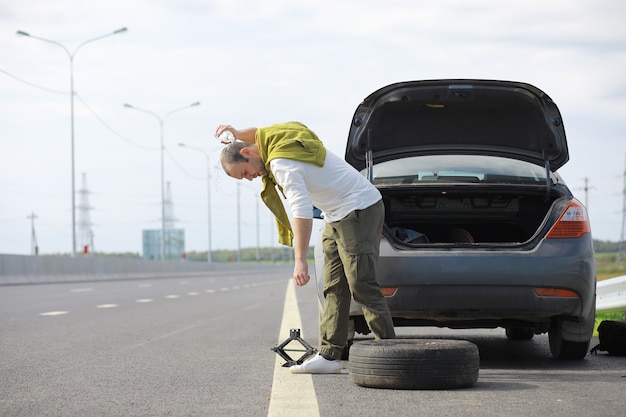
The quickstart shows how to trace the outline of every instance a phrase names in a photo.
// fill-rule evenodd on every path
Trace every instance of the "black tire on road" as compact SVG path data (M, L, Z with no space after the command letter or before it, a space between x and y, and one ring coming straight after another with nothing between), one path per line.
M386 339L361 341L356 342L351 346L349 358L349 367L350 380L355 384L366 387L397 389L447 389L468 387L473 385L478 381L479 363L479 352L477 346L471 342L460 340L420 339Z
M564 340L562 336L562 320L556 320L552 325L548 332L549 336L549 344L552 356L557 359L584 359L586 356L589 349L590 341L578 342Z

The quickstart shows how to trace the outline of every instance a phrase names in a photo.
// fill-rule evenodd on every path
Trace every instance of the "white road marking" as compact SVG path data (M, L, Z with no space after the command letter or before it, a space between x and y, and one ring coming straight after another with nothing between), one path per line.
M276 358L272 388L268 413L268 417L293 417L297 416L308 417L319 417L320 413L311 374L291 374L288 368L282 366L284 360L277 353ZM294 281L289 279L288 283L281 327L277 344L284 342L290 335L290 329L302 328L301 320L297 302Z
M218 290L212 289L208 289L203 292L208 294L212 294L218 291L226 292L234 290L253 288L262 285L272 285L280 282L284 282L284 280L273 281L262 283L257 283L238 285L231 287L223 287ZM295 289L292 288L294 300L286 299L285 312L284 314L287 315L287 302L294 305L289 308L295 308L297 316L297 324L287 325L287 330L281 329L281 338L280 343L289 336L289 330L292 328L301 328L299 312L297 309L297 300L295 300ZM56 316L69 314L69 311L51 311L38 314L41 316ZM75 293L90 292L96 289L88 287L70 289L70 292ZM95 306L99 309L104 309L115 308L119 306L118 304L103 304ZM136 303L149 303L155 301L149 297L135 300ZM152 287L153 283L141 283L136 286L142 288ZM173 294L163 297L167 299L179 299L180 295ZM193 291L186 294L190 296L196 296L201 294L201 292ZM189 281L178 281L183 285L189 284ZM278 366L284 370L288 370L279 365ZM315 402L315 407L317 410L317 402ZM211 279L208 281L215 281L215 279ZM288 286L288 296L290 290Z
M89 292L95 290L92 288L74 288L69 291L73 293L85 292Z
M55 316L69 314L69 311L49 311L51 312L46 312L38 314L41 316Z

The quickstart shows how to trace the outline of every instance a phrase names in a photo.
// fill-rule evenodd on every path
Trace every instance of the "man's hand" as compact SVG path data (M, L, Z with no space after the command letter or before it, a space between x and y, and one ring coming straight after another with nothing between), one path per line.
M302 286L307 284L311 278L308 274L308 265L306 261L304 262L300 261L296 261L295 263L293 276L295 281L298 286Z
M235 129L230 125L225 125L221 124L217 126L215 133L215 137L219 139L222 144L228 144L232 142L228 141L221 140L220 136L225 132L230 132L233 136L235 138L237 137L238 131Z

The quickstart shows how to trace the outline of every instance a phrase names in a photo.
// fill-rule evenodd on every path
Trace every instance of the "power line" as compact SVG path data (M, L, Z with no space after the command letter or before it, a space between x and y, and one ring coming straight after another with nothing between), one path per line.
M129 139L120 133L112 127L99 116L84 100L81 96L76 93L76 96L83 105L104 127L121 139L131 145L144 150L158 150L158 147L151 147L138 144Z
M68 95L70 94L70 92L57 90L52 89L37 85L12 74L0 68L0 72L20 82L35 88L50 92L57 94L61 94Z
M165 152L173 163L174 163L179 170L187 176L194 179L199 180L203 180L205 179L194 175L190 173L186 170L183 167L173 156L166 148Z
M121 139L131 145L144 150L158 150L158 147L150 147L139 144L127 138L112 127L97 114L76 91L74 95L91 114L107 129ZM38 85L12 74L7 71L0 68L0 72L22 83L41 90L57 94L69 95L71 92L52 89Z

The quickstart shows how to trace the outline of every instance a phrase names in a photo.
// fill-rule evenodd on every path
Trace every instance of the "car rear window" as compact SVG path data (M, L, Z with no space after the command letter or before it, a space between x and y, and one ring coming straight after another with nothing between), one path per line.
M374 164L373 169L373 182L377 185L395 185L421 183L425 184L430 183L452 182L457 183L501 183L546 185L546 172L545 168L534 164L514 159L493 156L477 155L431 155L429 156L417 156L391 160Z

